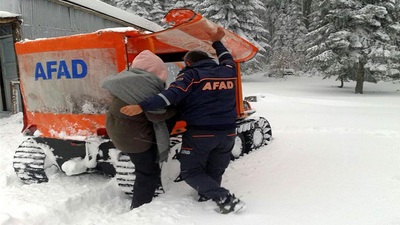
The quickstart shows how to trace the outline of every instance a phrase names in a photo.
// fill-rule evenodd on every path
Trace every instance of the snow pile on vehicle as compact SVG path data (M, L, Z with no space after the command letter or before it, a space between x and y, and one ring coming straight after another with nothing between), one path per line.
M18 14L16 14L4 11L0 11L0 18L8 18L21 16Z
M61 168L67 175L74 175L81 174L89 170L94 169L97 165L97 156L100 152L99 151L99 145L104 142L104 141L97 137L92 137L94 138L89 138L85 145L86 149L86 153L85 158L77 157L64 162Z

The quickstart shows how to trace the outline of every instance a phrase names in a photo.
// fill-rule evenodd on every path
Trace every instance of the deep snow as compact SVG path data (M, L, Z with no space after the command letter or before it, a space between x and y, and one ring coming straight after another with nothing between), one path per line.
M272 125L274 139L271 144L231 163L224 177L223 184L248 204L246 210L236 215L220 215L213 210L217 207L211 202L199 203L194 200L194 192L184 182L171 184L167 193L157 198L151 203L129 212L130 199L119 191L114 180L95 174L69 177L53 169L48 170L50 182L45 184L23 185L16 176L12 167L13 150L25 139L20 133L22 126L22 115L0 114L0 151L2 156L0 160L0 225L21 224L28 225L67 224L92 225L164 224L200 225L247 224L291 224L296 225L361 224L366 225L387 224L391 225L400 224L400 83L383 82L376 84L365 83L363 95L353 95L355 83L347 83L344 89L337 88L338 83L332 79L323 80L319 77L290 77L286 79L265 78L259 76L243 77L244 96L257 95L259 100L251 105L258 110L256 115L266 117Z

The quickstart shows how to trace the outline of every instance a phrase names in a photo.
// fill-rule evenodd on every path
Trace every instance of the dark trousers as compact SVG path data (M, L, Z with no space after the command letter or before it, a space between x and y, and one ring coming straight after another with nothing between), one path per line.
M236 135L234 129L223 131L212 131L188 129L183 135L183 139L182 148L180 153L181 173L182 179L186 181L186 183L203 195L215 201L226 198L229 193L229 191L221 186L222 175L223 175L230 161L231 153Z
M128 154L132 162L135 166L135 171L136 177L133 190L133 196L132 203L133 209L147 203L151 202L158 184L159 179L160 175L160 168L158 163L156 163L157 153L157 148L155 144L150 149L144 152L140 153L130 153Z

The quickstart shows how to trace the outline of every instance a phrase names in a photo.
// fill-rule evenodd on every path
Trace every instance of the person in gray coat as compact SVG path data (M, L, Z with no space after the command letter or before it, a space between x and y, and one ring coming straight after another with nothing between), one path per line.
M175 108L162 109L133 116L127 116L120 112L120 109L128 105L139 102L147 98L164 90L165 83L167 76L166 68L162 60L150 51L146 50L137 55L132 64L131 69L122 72L116 75L107 77L102 83L102 87L110 92L113 96L106 119L106 128L108 134L116 148L128 155L135 167L136 178L133 189L133 196L131 209L137 208L144 204L151 202L157 188L161 171L159 163L167 160L169 148L169 133L164 121L172 117L176 112Z

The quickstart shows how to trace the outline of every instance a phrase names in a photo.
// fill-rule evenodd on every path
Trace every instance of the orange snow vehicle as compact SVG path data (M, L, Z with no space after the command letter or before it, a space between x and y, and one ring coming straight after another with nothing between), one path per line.
M102 171L112 176L116 174L118 184L128 193L132 190L134 179L134 166L130 164L130 159L114 147L106 132L105 121L110 94L99 86L105 77L116 74L128 68L137 54L147 49L161 57L168 68L168 81L171 82L183 66L182 59L186 52L195 49L202 49L215 56L209 36L204 30L216 29L217 25L190 10L172 10L166 15L165 21L173 27L159 32L147 33L128 28L101 30L93 33L21 42L15 44L17 54L24 108L24 122L23 133L28 137L17 149L14 158L13 165L18 177L26 183L37 183L49 181L44 170L54 164L68 175L73 175L96 171ZM265 118L248 117L253 111L248 103L242 100L242 94L240 72L240 63L251 59L256 53L258 49L249 42L226 30L223 42L233 55L238 69L237 89L238 133L235 146L232 154L234 158L265 145L271 141L272 136L270 124ZM185 122L178 122L171 135L171 151L179 151L180 143L180 135L184 130Z

